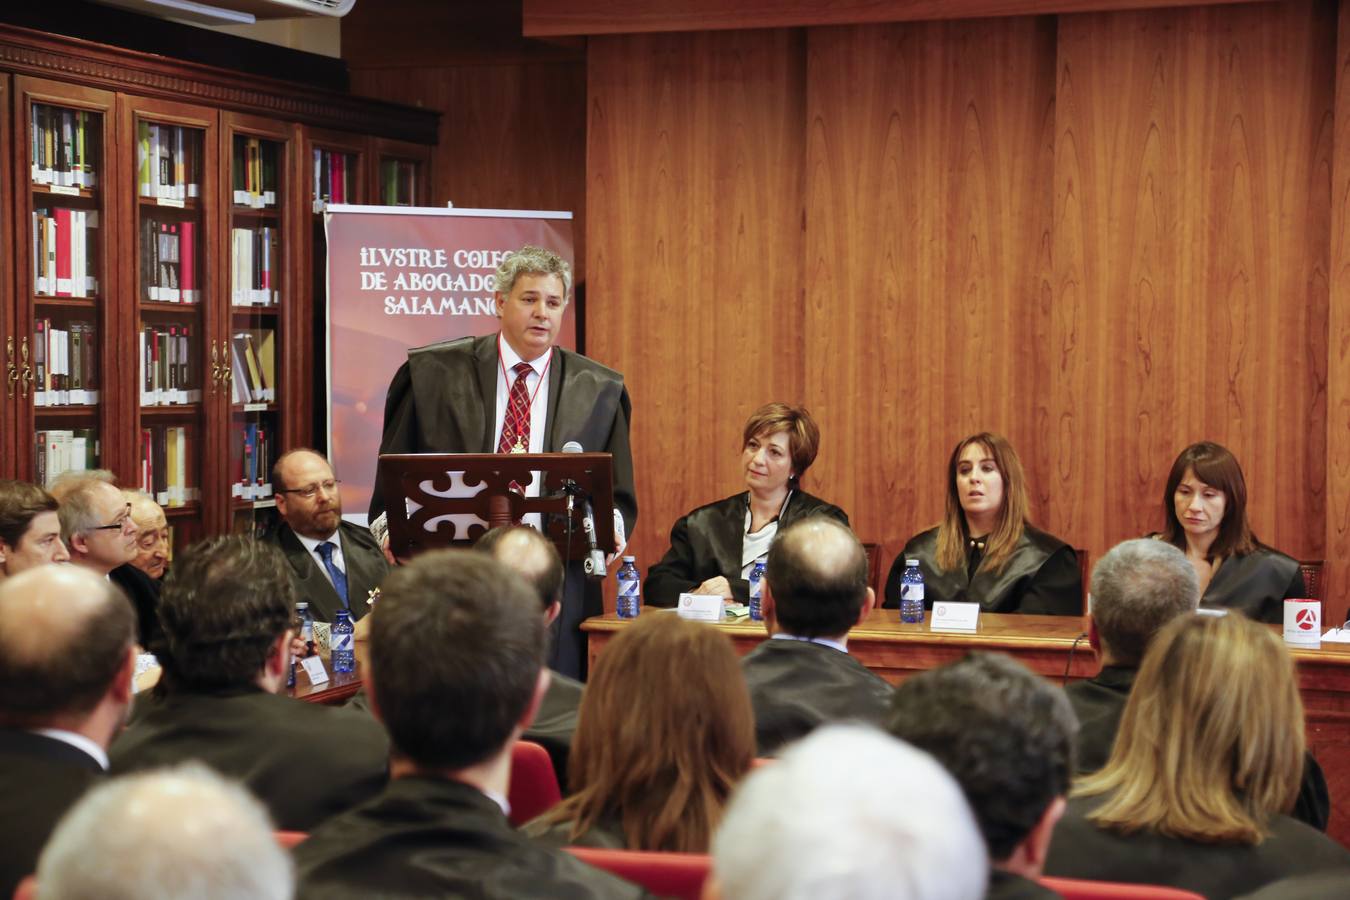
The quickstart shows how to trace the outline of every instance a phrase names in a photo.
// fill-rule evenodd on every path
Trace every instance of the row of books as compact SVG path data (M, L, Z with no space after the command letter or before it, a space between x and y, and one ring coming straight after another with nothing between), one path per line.
M36 482L48 487L54 479L65 472L75 470L95 469L99 467L99 443L96 430L90 428L59 430L39 430L35 435L36 469Z
M203 150L201 129L138 121L137 126L137 196L173 201L184 201L200 196Z
M201 299L196 268L197 224L191 221L162 220L147 215L141 222L140 251L141 282L145 299L159 302L198 303Z
M233 228L231 232L231 301L234 306L278 305L280 301L280 260L278 246L278 229L270 225L251 228Z
M31 106L30 134L31 178L34 183L62 187L91 188L96 187L100 138L99 114L81 110L65 109L36 103Z
M234 205L258 209L276 206L277 200L277 162L280 148L276 143L243 136L234 136L232 176L233 200Z
M140 437L141 449L140 487L155 498L161 506L172 507L181 506L199 499L199 488L188 486L189 458L195 442L186 425L161 425L142 428Z
M58 207L50 208L35 208L32 214L33 242L33 267L35 291L39 295L69 297L89 297L97 294L98 289L96 256L97 237L91 232L98 227L98 211Z
M238 404L275 402L276 398L275 355L275 332L271 330L254 330L235 333L231 338L232 392L232 402Z
M93 404L99 401L99 376L96 358L97 342L93 323L86 321L65 322L65 327L55 327L51 319L45 318L35 321L34 354L34 405L41 407Z
M270 480L272 462L271 451L271 438L264 427L256 423L246 423L234 432L231 438L231 460L234 470L234 478L231 489L233 498L245 500L261 500L272 496L272 486Z
M400 206L416 206L418 166L415 161L390 159L381 162L380 193L383 205Z
M356 178L356 158L351 154L315 148L313 152L313 200L322 202L345 203L357 201L355 182Z
M143 326L139 350L141 397L141 406L162 406L201 402L200 367L197 363L197 349L194 345L190 324L159 326Z

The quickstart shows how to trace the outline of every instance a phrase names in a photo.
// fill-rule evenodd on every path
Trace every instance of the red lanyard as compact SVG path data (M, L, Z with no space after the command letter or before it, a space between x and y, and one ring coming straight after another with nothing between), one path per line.
M550 348L547 360L539 378L539 382L528 398L527 417L532 416L532 407L535 397L546 382L546 378L552 359L552 348ZM499 345L499 364L509 395L512 385L506 369L501 347L502 337L499 331L498 341ZM528 377L528 373L522 377Z

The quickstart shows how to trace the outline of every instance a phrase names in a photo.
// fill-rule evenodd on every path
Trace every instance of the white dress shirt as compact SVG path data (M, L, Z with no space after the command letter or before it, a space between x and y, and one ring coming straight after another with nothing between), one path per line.
M321 539L316 539L304 536L297 533L296 536L309 554L324 577L332 585L332 578L323 562L322 558L317 549L320 543L331 542L335 548L332 554L332 561L335 567L345 575L346 570L339 530L335 532L327 538Z

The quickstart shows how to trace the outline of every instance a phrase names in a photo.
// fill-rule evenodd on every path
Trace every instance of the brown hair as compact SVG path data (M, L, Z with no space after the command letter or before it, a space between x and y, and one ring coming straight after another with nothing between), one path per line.
M1221 616L1181 615L1163 628L1150 645L1125 708L1116 742L1105 768L1079 782L1074 795L1111 794L1088 818L1104 829L1126 834L1146 831L1211 844L1259 844L1265 835L1271 815L1290 810L1298 794L1304 750L1304 719L1292 658L1274 632L1240 614Z
M818 425L805 407L794 407L782 402L772 402L762 406L753 412L744 426L742 448L746 447L752 438L784 432L788 434L789 452L794 472L792 483L797 485L816 457L819 447L820 435Z
M45 490L33 484L11 480L0 480L0 541L16 549L36 516L44 512L58 510L57 501Z
M574 841L605 818L620 823L626 848L636 850L706 853L732 789L751 767L755 749L753 713L737 657L728 638L715 629L670 615L644 615L609 643L598 660L582 700L568 768L573 794L547 814L544 821L571 822L569 840Z
M1188 469L1202 482L1224 493L1225 500L1224 516L1209 552L1209 559L1249 554L1256 549L1257 541L1250 528L1246 515L1247 491L1243 473L1234 455L1220 444L1205 441L1193 444L1184 449L1175 461L1167 480L1163 501L1165 523L1163 538L1185 552L1187 546L1185 532L1176 514L1175 494Z
M944 519L939 527L937 563L945 572L965 568L967 532L964 514L956 484L958 466L963 452L971 445L980 445L989 452L1002 477L1004 492L997 525L987 539L985 552L980 565L980 570L999 571L1011 557L1029 522L1028 513L1029 506L1023 470L1016 453L1007 439L995 433L981 432L967 437L960 441L952 451L947 468L947 487Z

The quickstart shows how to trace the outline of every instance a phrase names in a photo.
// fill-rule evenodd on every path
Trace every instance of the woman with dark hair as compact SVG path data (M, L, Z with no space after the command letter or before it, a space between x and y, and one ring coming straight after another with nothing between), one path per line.
M561 804L525 826L527 833L558 844L637 850L706 853L732 789L749 770L756 750L753 712L736 653L725 635L700 623L669 616L644 616L620 632L598 659L582 700L569 763L570 795Z
M1288 816L1299 788L1305 745L1305 723L1292 657L1274 632L1242 616L1179 615L1150 642L1124 710L1118 735L1105 767L1077 782L1063 818L1057 824L1045 869L1045 875L1134 883L1166 884L1220 899L1243 894L1264 884L1297 873L1350 866L1350 852L1316 830Z
M1082 610L1082 579L1075 551L1062 540L1033 526L1029 520L1027 492L1022 466L1010 443L1001 435L985 432L965 437L954 449L948 463L945 517L940 525L912 537L894 562L887 580L884 607L897 608L906 558L918 558L925 581L925 606L944 601L978 602L986 612L1079 615Z
M765 555L779 529L808 516L825 515L848 525L844 511L799 489L802 478L816 457L820 439L818 427L806 408L771 402L754 411L744 426L741 459L747 491L699 508L678 520L671 532L670 548L661 560L649 570L644 586L647 604L662 607L675 607L681 593L709 594L744 602L748 601L748 576L756 560Z
M1184 551L1200 579L1203 606L1237 608L1255 620L1267 622L1282 622L1284 599L1306 597L1305 583L1297 560L1257 541L1246 516L1247 491L1242 471L1232 452L1213 442L1199 442L1188 447L1176 458L1168 478L1163 499L1165 527L1157 536Z

